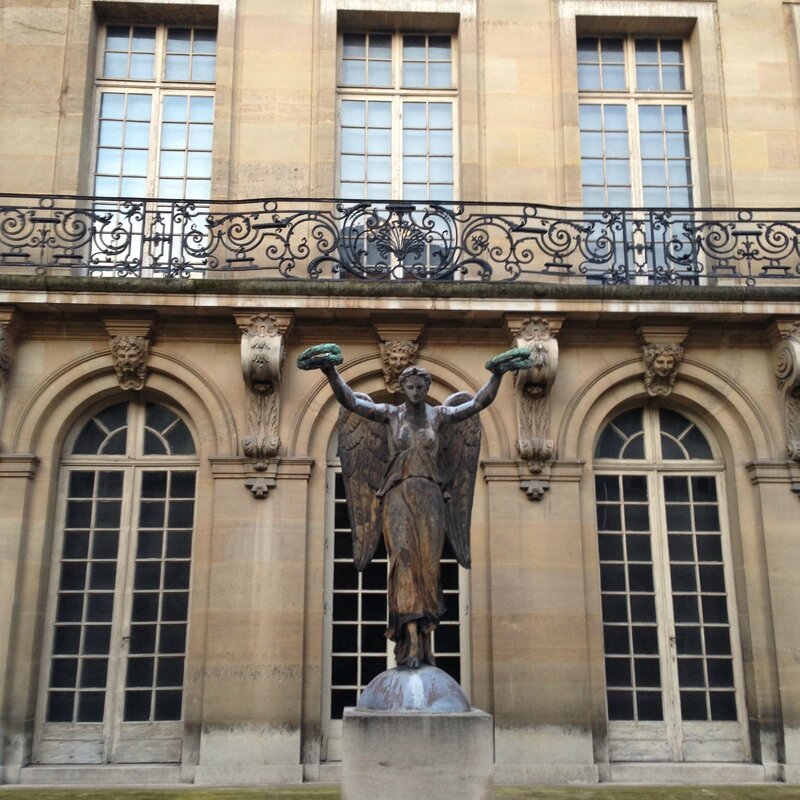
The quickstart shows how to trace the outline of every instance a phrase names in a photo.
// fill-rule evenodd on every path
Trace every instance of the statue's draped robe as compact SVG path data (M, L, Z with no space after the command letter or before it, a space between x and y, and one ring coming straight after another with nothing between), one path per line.
M421 634L435 629L444 611L440 574L440 564L445 538L445 511L441 476L437 461L438 436L431 425L431 415L424 429L414 431L404 425L401 412L391 416L389 426L390 450L393 454L378 496L383 499L382 528L389 559L388 596L389 620L387 637L396 643L396 657L399 664L407 657L410 644L404 626L409 621L418 620Z

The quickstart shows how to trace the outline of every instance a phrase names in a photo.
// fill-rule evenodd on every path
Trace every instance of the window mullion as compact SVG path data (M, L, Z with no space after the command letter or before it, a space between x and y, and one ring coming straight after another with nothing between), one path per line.
M661 474L654 472L649 475L652 540L654 559L654 577L656 589L659 637L662 653L661 657L662 671L662 691L668 740L675 760L681 760L682 747L680 721L680 698L678 687L676 634L672 604L673 591L670 570L670 559L667 542L666 508L663 495ZM649 415L654 422L654 415Z
M392 185L392 199L402 198L403 191L403 105L405 98L396 94L391 98L392 106L392 142L391 146L392 152L392 173L391 177Z
M130 626L132 550L135 546L133 517L138 497L139 475L131 466L124 470L124 477L117 556L117 571L114 592L114 604L106 695L107 708L104 723L104 761L108 761L115 745L115 733L119 731L117 725L123 707L126 660L130 636Z

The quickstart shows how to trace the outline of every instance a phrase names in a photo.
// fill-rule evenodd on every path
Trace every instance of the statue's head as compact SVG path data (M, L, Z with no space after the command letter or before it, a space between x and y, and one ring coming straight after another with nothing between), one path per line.
M399 377L399 386L410 402L419 402L424 399L431 384L432 379L430 373L421 367L411 366L402 371Z

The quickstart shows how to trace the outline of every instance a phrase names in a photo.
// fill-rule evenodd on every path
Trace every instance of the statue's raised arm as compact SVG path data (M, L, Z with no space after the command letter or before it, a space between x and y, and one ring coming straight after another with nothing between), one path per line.
M490 360L486 365L493 375L473 396L459 392L437 407L425 402L432 376L420 367L408 367L399 378L405 400L399 405L375 403L368 395L353 392L338 374L337 367L343 361L339 346L325 343L305 350L298 359L300 369L321 369L342 409L339 420L339 452L353 538L354 563L360 571L371 561L382 532L389 560L388 593L389 627L386 635L395 642L395 656L399 666L417 667L424 662L433 664L432 635L444 611L440 574L440 561L446 536L450 541L460 564L470 566L469 528L480 441L479 412L496 398L504 372L533 366L527 349L511 350Z

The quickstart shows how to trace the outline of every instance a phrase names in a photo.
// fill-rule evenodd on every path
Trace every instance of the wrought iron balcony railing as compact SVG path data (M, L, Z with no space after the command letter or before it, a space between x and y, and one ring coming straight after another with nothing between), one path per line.
M766 209L562 208L531 204L485 203L387 202L311 199L271 199L208 202L123 198L4 195L0 195L0 272L65 273L91 276L189 278L205 276L374 281L397 279L430 281L529 282L555 279L604 284L697 284L718 282L747 284L800 279L800 209Z

